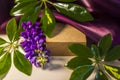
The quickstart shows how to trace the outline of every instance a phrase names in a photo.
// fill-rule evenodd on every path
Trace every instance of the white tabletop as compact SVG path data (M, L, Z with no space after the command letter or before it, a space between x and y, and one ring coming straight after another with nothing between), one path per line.
M33 68L32 75L30 76L28 76L18 71L12 63L12 66L9 72L5 78L2 80L69 80L69 78L72 72L72 70L67 69L69 68L64 67L64 66L67 62L68 61L74 56L70 57L72 56L55 56L53 57L52 55L51 60L51 61L49 65L45 69L37 68L33 66Z

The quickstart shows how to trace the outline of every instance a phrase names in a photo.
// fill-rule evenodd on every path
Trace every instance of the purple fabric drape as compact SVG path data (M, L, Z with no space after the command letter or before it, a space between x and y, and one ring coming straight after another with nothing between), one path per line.
M88 26L92 28L93 31L91 32L95 32L96 31L96 34L100 34L102 35L104 33L108 33L108 30L111 34L112 32L113 38L113 44L116 45L120 44L120 34L119 36L120 32L120 9L119 11L120 7L120 1L118 0L78 0L79 3L83 3L84 6L92 13L95 18L96 19L92 22L89 23L95 26L93 27L92 27L88 25ZM90 38L93 40L96 40L92 38ZM93 22L95 21L97 20L97 22ZM95 30L97 29L97 31ZM97 25L94 25L95 24Z
M0 33L5 33L5 28L3 28L6 23L11 17L9 14L10 11L14 4L14 1L13 3L14 0L0 0Z

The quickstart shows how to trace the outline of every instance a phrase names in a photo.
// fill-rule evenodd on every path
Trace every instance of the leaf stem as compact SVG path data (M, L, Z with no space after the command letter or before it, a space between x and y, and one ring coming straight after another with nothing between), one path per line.
M43 1L43 2L45 6L46 9L47 7L46 1Z
M43 3L44 2L41 2L40 7L42 7Z
M45 1L48 3L52 5L54 4L52 2L48 0L49 1Z

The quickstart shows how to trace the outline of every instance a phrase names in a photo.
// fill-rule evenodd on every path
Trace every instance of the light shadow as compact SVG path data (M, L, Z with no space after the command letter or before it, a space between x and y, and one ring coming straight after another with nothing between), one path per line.
M62 58L60 58L56 57L58 58L52 57L51 56L50 62L51 63L49 63L42 68L45 70L58 70L63 68L65 66L59 63L63 63L65 60Z

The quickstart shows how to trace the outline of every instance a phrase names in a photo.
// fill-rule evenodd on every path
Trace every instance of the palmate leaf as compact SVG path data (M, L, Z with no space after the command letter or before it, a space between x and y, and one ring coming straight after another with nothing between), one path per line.
M94 68L95 67L88 65L84 65L86 66L82 66L75 69L72 74L70 78L70 80L86 80L88 77L88 75L89 77L92 72L93 72Z
M113 61L120 58L120 46L116 46L114 47L110 50L109 50L111 46L112 40L111 36L112 35L108 34L104 36L100 41L98 45L99 46L93 45L91 46L91 50L87 47L83 45L79 44L73 44L67 47L71 50L71 51L77 55L78 57L76 57L70 60L68 63L67 67L73 69L74 69L74 71L71 76L70 80L86 80L86 79L88 76L87 77L83 75L85 74L85 75L89 73L89 69L87 67L86 70L87 72L88 70L88 73L82 70L85 70L83 67L87 65L91 66L95 66L95 70L97 70L96 73L95 80L109 80L110 77L111 79L112 80L120 80L120 67L119 67L112 65L105 64L108 61ZM87 63L88 61L89 60L93 61L92 62L92 64ZM94 57L90 56L89 54L93 54ZM78 60L80 59L79 57L81 57L82 60ZM102 54L100 53L103 52ZM104 60L102 59L104 58ZM85 59L89 59L87 60ZM106 62L104 62L105 60ZM104 54L104 57L103 56ZM80 68L82 69L79 69Z
M118 80L120 80L120 67L109 65L105 65L104 64L105 68L109 74Z
M28 2L24 1L26 2L22 2L15 5L12 9L10 13L11 15L15 16L22 15L29 11L29 8L34 7L37 3L37 1L26 1Z
M2 56L4 52L2 51L4 51L4 47L0 47L0 56Z
M111 34L108 34L106 35L100 39L99 44L98 42L98 46L100 50L100 55L102 56L107 53L107 52L111 46L112 41L112 37Z
M17 28L17 24L15 18L12 18L8 23L6 29L7 35L10 41L13 42L14 42L14 41L16 37Z
M7 43L6 42L4 39L0 38L0 45Z
M21 26L21 22L23 22L24 20L24 22L29 20L34 23L37 19L38 17L38 15L40 11L40 9L42 5L40 7L39 4L40 6L40 1L36 0L15 0L15 1L17 4L13 7L11 11L11 15L17 16L22 15L23 15L21 19L20 18L19 26Z
M55 18L53 14L49 9L49 8L46 7L44 10L43 14L42 15L41 21L42 25L41 29L42 27L42 29L48 37L51 37L52 35L53 30L54 30L56 23Z
M38 1L36 0L15 0L16 3L20 2L18 3L20 3L32 1Z
M91 48L91 50L95 58L98 59L100 57L100 53L98 47L96 45L92 45Z
M108 54L106 54L105 59L105 61L113 61L119 59L120 59L120 46L114 46L116 47L112 48Z
M8 72L11 66L11 54L8 52L0 58L0 78L3 78Z
M24 2L16 4L12 9L10 13L11 15L15 16L22 15L29 11L29 7L30 8L36 5L37 1L27 1L29 2Z
M91 15L86 9L79 5L70 3L53 3L53 5L56 9L56 10L62 14L63 14L76 21L82 22L89 21L93 20L93 17Z
M91 65L92 63L89 59L81 56L79 57L72 58L69 62L68 60L68 62L65 66L71 69L74 69L81 66L87 65Z
M25 74L30 76L32 72L32 66L30 62L29 63L28 59L25 58L23 54L16 50L14 53L14 64L17 69Z
M92 58L93 56L93 55L90 49L84 45L80 44L71 44L73 45L69 45L68 47L71 51L72 52L78 56L81 56L87 58Z
M23 21L26 22L29 20L33 23L36 21L40 12L41 7L40 6L37 6L29 8L29 11L24 14L21 18L20 21L20 25Z
M58 0L56 1L65 2L73 2L78 0Z

